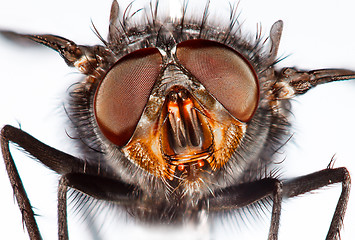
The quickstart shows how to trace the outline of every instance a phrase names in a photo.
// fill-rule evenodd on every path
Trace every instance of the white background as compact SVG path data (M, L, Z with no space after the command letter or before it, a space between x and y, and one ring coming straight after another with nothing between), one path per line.
M49 145L70 153L76 153L71 147L72 141L65 135L65 117L62 106L68 86L81 76L73 69L68 68L62 59L55 52L44 47L22 47L0 38L0 125L9 124L16 126L20 124L23 129ZM242 21L247 32L256 33L256 23L261 23L266 37L272 23L279 19L284 20L284 29L279 54L281 56L291 55L277 66L296 66L303 69L312 69L332 67L355 69L355 16L353 12L355 8L353 1L324 1L242 0L239 5ZM346 166L355 180L355 82L350 81L345 83L337 83L318 87L293 101L294 125L294 139L284 151L285 160L282 172L285 178L309 173L325 168L334 154L336 155L335 167ZM1 1L0 8L0 28L29 33L51 33L68 38L79 44L95 44L100 43L91 30L91 19L104 37L107 33L109 10L112 1L77 1L67 0L53 1L33 0ZM280 232L280 239L324 239L339 195L340 186L335 186L284 202ZM31 200L37 214L42 216L37 217L44 239L56 239L56 194L57 176L22 153L14 150L13 154ZM0 163L0 239L29 239L22 229L21 217L12 195L12 191L5 172L4 164ZM210 234L212 239L222 238L227 239L266 239L269 222L266 216L263 221L252 222L247 224L224 221L218 226L215 234L205 232L203 236L178 233L173 236L169 233L169 239L202 239ZM351 195L342 233L342 240L355 239L355 194ZM116 230L116 235L111 235L111 239L148 239L148 233L141 234L141 230L133 226L111 224ZM69 222L72 239L91 239L85 235L90 231L78 216ZM238 225L233 232L231 225ZM217 4L223 8L229 5Z

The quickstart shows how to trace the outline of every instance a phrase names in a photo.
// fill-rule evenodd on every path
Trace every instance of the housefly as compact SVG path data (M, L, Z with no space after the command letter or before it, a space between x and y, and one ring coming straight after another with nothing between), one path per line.
M1 55L5 63L1 65L6 69L9 69L2 72L9 72L11 76L7 76L2 77L1 84L7 87L2 87L4 94L2 94L2 101L1 109L12 109L7 112L0 114L8 118L0 122L4 124L10 124L16 127L20 126L25 131L48 144L73 155L77 154L76 149L72 149L70 141L75 140L68 140L68 134L70 138L69 128L64 127L58 127L66 116L58 112L63 110L62 105L64 101L58 93L58 89L61 89L64 95L69 86L73 84L72 78L79 78L78 74L57 73L62 69L67 69L59 60L57 64L54 59L58 56L53 54L53 62L48 62L52 57L47 57L51 52L38 48L16 47L22 53L18 54L13 50L12 54L5 54L9 51L8 47L14 48L16 46L3 41L4 51ZM353 152L344 158L339 149L351 148L351 142L355 141L349 137L353 131L350 127L344 128L352 125L350 120L352 108L351 104L355 99L350 97L354 89L353 85L350 81L346 83L336 83L324 85L308 92L307 94L297 97L295 101L292 101L293 107L292 112L294 116L290 116L295 122L291 139L288 144L290 147L280 150L284 155L280 153L278 157L280 164L275 167L280 168L279 173L281 179L298 176L314 172L325 168L334 154L336 159L334 165L338 167L346 166L351 171L351 160L354 155ZM255 9L255 6L248 6L247 3L241 2L239 7L242 13L241 19L246 18L242 25L243 29L242 33L253 33L255 24L255 22L262 22L263 32L266 37L273 22L279 19L284 19L285 25L278 56L286 55L291 52L294 53L277 64L280 69L283 67L296 66L301 69L340 68L354 69L352 66L353 61L351 52L354 48L351 45L351 41L346 45L346 39L351 39L351 35L344 35L348 34L349 30L344 30L340 32L340 26L353 21L349 16L352 15L343 13L352 7L346 7L345 3L341 8L341 12L338 19L331 21L328 25L325 19L330 15L326 10L321 12L327 13L316 19L323 19L321 22L313 20L315 12L309 9L317 9L311 7L303 8L301 3L298 3L299 8L302 19L296 16L293 18L289 16L294 12L290 6L285 7L277 1L274 2L268 2L266 7L262 2L258 3L261 9ZM17 26L13 28L5 23L10 22L11 16L9 17L5 13L0 15L6 16L7 21L1 21L2 28L10 29L19 32L38 33L52 33L69 38L78 44L82 42L82 38L86 41L82 44L89 45L100 44L100 42L90 42L93 35L88 26L86 29L85 37L81 36L85 35L81 31L90 21L91 16L95 26L104 37L107 26L107 22L101 25L100 21L108 19L108 11L111 0L107 3L100 3L99 7L95 5L93 14L89 14L84 10L87 6L90 10L92 6L88 1L77 6L73 6L74 3L69 3L65 7L59 6L54 13L49 10L45 11L40 11L44 16L40 18L41 24L32 23L32 26L25 28L27 22L33 21L34 16L42 16L31 11L30 17L26 13L21 13L24 21L18 21L18 17L13 16ZM307 236L311 236L315 231L318 235L308 239L324 239L337 200L340 193L337 192L332 203L328 202L328 197L324 197L325 192L330 190L318 190L317 193L310 196L299 197L293 200L283 202L283 210L281 219L280 238L292 239L299 232L307 232ZM32 169L29 173L29 178L33 178L33 176L41 176L36 184L27 183L27 178L22 173L20 169L21 175L24 179L24 183L27 191L27 184L30 189L33 185L40 191L34 194L29 193L30 199L36 213L40 215L37 219L44 222L40 228L44 239L50 238L54 238L56 230L56 226L47 228L47 222L51 222L56 225L56 208L55 210L56 195L49 201L54 203L52 209L52 220L42 219L43 215L47 215L46 210L43 210L42 205L45 200L43 200L47 192L56 192L53 190L56 185L57 176L54 176L53 183L49 182L49 185L46 191L44 182L48 182L41 177L53 176L47 170L42 173L37 173L33 170L35 163L31 165L23 170ZM308 208L304 207L300 207L296 206L297 213L301 212L301 220L288 224L285 219L295 217L288 217L289 208L287 204L294 204L305 199L314 197L315 194L318 197L315 205L314 202L310 210L300 211ZM5 221L1 228L6 232L9 225L16 226L15 230L10 230L11 234L21 233L19 223L21 220L18 210L14 209L7 217L1 221ZM61 17L62 29L51 29L48 22L57 11L62 13L66 16L72 13L71 17ZM262 227L254 226L254 222L250 227L251 231L247 231L246 235L246 239L266 239L269 222L265 220L266 224L265 231L257 238L251 237L255 230ZM322 122L328 122L331 121L333 130L329 131L329 126L320 128L324 131L317 131L313 141L309 140L308 131L314 130ZM351 197L349 204L350 211L345 218L345 228L341 235L343 239L347 239L350 230L347 226L347 221L351 223L351 213ZM324 200L325 206L320 209L321 214L330 208L328 217L318 217L320 213L314 213L310 212ZM300 120L302 112L309 109L308 96L312 97L311 95L316 98L315 103L304 118ZM23 158L23 153L19 152L14 157L19 169L24 162L31 162ZM13 206L12 190L9 189L10 194L5 194L8 198L9 204L1 203L7 209ZM225 223L229 220L235 223L229 223L226 225L240 224L238 218L222 218L220 222ZM329 5L322 3L325 8L329 7L329 11L335 12L340 11L340 5L335 6L330 4ZM9 217L18 213L18 218L17 223L9 224ZM315 120L316 116L321 114L317 109L326 108L323 119ZM310 224L305 224L301 227L300 224L312 216L316 216ZM324 219L325 225L318 230L314 230L319 226L313 223L322 221ZM348 132L347 137L336 135L330 136L336 132ZM315 152L315 155L307 155L303 149L309 149ZM305 128L307 131L299 129L299 124L303 123L307 120ZM44 60L40 62L35 67L31 62L39 59ZM42 29L38 28L34 29L33 26L41 26L45 24L49 27ZM223 227L219 227L222 231L216 231L216 235L223 236ZM19 69L26 74L24 77L17 76ZM26 7L26 3L23 3L21 9L27 10L32 8ZM53 109L46 113L41 110L46 107ZM323 37L319 34L326 29L328 33ZM37 9L42 9L46 4L38 4ZM304 52L307 57L301 58L299 52ZM36 128L40 130L47 129L42 133L36 133ZM312 233L304 230L311 225ZM307 140L308 144L303 148L301 143ZM80 28L80 34L76 36L71 35L79 30ZM14 70L10 70L10 64L16 65ZM28 123L24 115L32 117ZM75 228L70 225L69 232L75 231ZM69 32L68 26L74 27L73 32ZM5 175L1 184L8 182ZM205 3L201 6L201 16L203 13ZM84 232L79 230L79 236L85 232L89 232L86 228ZM316 95L321 91L325 91L323 96ZM52 140L48 139L50 134L56 137ZM307 12L309 16L302 15L303 10ZM289 39L298 39L290 44ZM244 230L238 230L238 234L243 234ZM310 167L313 162L318 164L314 167ZM12 107L9 107L13 102L18 104ZM40 96L39 100L36 101L34 96ZM322 140L327 136L327 141L321 143ZM133 231L131 230L126 233L134 235ZM31 7L35 8L35 2L32 2ZM291 29L293 26L295 30L294 36ZM8 60L13 55L15 58L11 61ZM301 170L298 172L293 172L295 168ZM266 17L259 16L272 16L271 20ZM286 149L290 149L298 153L290 152ZM280 6L280 11L279 9L270 6ZM318 143L315 146L311 144L315 141ZM300 229L292 234L293 229ZM38 196L37 205L34 199ZM46 229L50 232L47 238ZM63 23L64 20L68 20L68 24ZM316 123L314 127L310 126L312 123ZM28 58L20 55L23 54L27 56L28 53ZM16 92L25 89L25 92ZM243 28L251 29L249 32ZM16 81L24 80L24 82L14 82ZM62 144L64 140L69 143ZM287 228L287 225L291 226L292 229ZM16 88L15 92L9 91ZM340 141L344 144L337 145ZM120 1L120 5L126 6ZM329 31L335 32L329 35ZM324 64L322 60L328 60ZM76 72L70 69L70 73ZM340 91L340 97L336 96ZM20 114L16 114L17 108ZM314 114L310 118L308 114ZM82 19L79 14L83 14ZM45 81L40 81L40 79L45 79ZM60 85L53 85L58 83L59 81ZM38 88L38 93L34 92ZM344 107L346 103L349 107ZM38 113L33 112L38 109ZM32 125L30 125L30 121L33 121ZM338 150L334 146L339 146ZM120 230L124 231L124 226ZM339 114L350 114L350 116L346 115ZM17 11L20 8L16 6ZM329 52L333 54L328 56ZM8 87L7 84L13 84ZM79 237L72 236L75 239ZM69 10L67 6L71 6ZM346 58L350 56L350 60ZM30 69L26 69L29 65ZM345 123L349 120L349 124ZM295 148L294 142L297 144ZM305 205L309 206L309 202ZM309 6L309 3L304 4ZM348 15L348 18L343 17ZM9 97L6 92L9 92ZM326 134L324 129L327 129ZM332 100L329 100L330 96ZM343 55L339 54L346 53ZM83 22L78 22L84 20Z

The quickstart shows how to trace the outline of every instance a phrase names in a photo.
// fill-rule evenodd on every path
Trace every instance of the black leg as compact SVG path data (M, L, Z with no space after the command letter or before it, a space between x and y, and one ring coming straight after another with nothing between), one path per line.
M244 207L248 205L266 198L266 197L273 196L273 203L271 223L270 227L269 232L268 240L278 240L278 232L280 219L282 198L283 194L282 185L279 180L272 178L266 178L254 182L246 183L235 186L225 188L221 190L210 196L208 200L209 208L210 211L217 211L233 209Z
M82 160L46 145L22 130L9 125L5 125L1 131L1 144L4 148L9 145L9 142L13 142L19 146L42 163L59 174L63 174L73 172L84 172L96 171L97 173L97 168L90 168L91 166L87 164ZM3 153L4 154L10 155L8 146Z
M67 216L67 185L65 177L61 176L58 187L58 239L61 240L67 240L68 238Z
M9 148L9 142L11 137L11 133L7 130L9 129L4 127L1 132L1 148L6 168L10 181L13 191L15 197L22 215L23 221L27 229L27 231L31 240L42 239L34 215L31 205L25 190L18 172L13 159L10 153Z
M65 184L70 187L80 191L96 199L109 201L113 201L118 204L123 205L131 205L135 204L138 198L139 194L139 189L132 185L128 184L116 179L101 176L97 175L93 175L78 173L72 173L62 176L66 178L65 179Z
M349 198L350 188L351 182L350 175L346 168L338 168L334 169L328 168L327 169L307 175L303 176L293 179L285 181L283 187L283 196L288 198L296 196L331 184L338 183L342 183L342 191L337 204L332 220L328 233L326 238L327 240L340 239L340 230L342 226L343 220L345 214L347 203Z
M22 130L7 125L1 131L1 147L7 171L18 205L23 217L23 221L26 226L30 239L33 240L42 239L38 228L30 202L22 183L9 149L9 142L15 143L45 165L51 169L62 175L58 188L58 231L59 239L64 240L68 239L67 219L67 187L74 188L92 197L103 200L114 201L118 204L128 205L135 204L138 198L139 190L131 185L124 183L111 174L105 169L91 163L86 163L82 160L50 147L37 140Z
M281 209L282 195L282 185L280 182L276 181L275 183L275 187L273 193L273 204L272 213L271 224L270 226L268 240L277 240L278 238L278 233L280 222Z

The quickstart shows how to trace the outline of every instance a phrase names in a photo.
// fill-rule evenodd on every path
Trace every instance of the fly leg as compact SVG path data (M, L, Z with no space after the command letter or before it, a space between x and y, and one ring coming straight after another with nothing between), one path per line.
M7 172L13 191L15 197L20 210L22 215L22 220L25 225L27 229L28 234L31 240L37 240L42 239L38 226L34 217L34 213L28 197L25 190L17 169L9 149L9 142L14 138L16 138L16 133L11 130L11 128L5 126L1 132L1 148Z
M277 240L280 220L281 209L281 205L283 193L283 188L282 184L278 179L272 178L266 178L252 182L240 184L238 185L225 188L216 192L208 198L208 203L209 211L217 211L230 210L244 207L258 201L261 201L266 198L272 196L273 200L273 205L272 212L271 223L269 231L268 240Z
M289 198L332 184L337 183L342 183L342 191L337 204L327 236L326 240L340 239L340 230L342 226L343 220L345 214L347 203L349 198L350 188L351 182L350 175L347 169L343 167L333 169L329 167L328 168L311 174L307 175L284 181L283 184L283 197Z
M20 129L7 125L1 131L1 146L6 168L18 205L23 217L23 221L26 226L28 234L31 240L37 240L42 239L30 202L10 152L9 146L10 142L14 143L34 157L40 162L61 175L58 190L58 236L60 240L64 240L68 239L67 217L67 191L68 187L78 190L96 199L111 201L123 205L129 205L134 204L138 201L139 189L122 181L116 176L103 168L93 163L89 163L70 155L55 149L39 141L30 135Z

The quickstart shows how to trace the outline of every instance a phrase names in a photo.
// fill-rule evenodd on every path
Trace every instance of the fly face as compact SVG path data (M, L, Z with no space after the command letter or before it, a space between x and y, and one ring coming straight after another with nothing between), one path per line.
M207 98L214 100L219 98L215 96L216 92L206 91L197 97L195 92L187 87L192 84L184 84L179 82L179 84L174 83L164 92L159 95L159 87L152 87L152 92L149 91L148 104L154 105L154 90L156 90L160 101L157 105L156 109L149 109L146 107L140 111L144 114L135 120L143 126L152 125L158 121L158 131L147 134L144 131L147 127L138 128L134 128L132 136L128 138L124 145L108 143L112 155L117 154L114 145L122 146L124 154L129 157L131 153L129 149L144 141L148 141L147 147L153 147L150 141L156 141L157 148L149 150L149 157L154 156L154 151L164 153L157 156L164 156L159 161L159 165L155 166L155 170L147 169L153 175L161 176L170 181L178 179L182 179L182 176L186 175L185 179L196 180L196 178L187 177L196 173L201 174L204 172L212 173L213 169L210 162L203 161L204 165L198 171L193 169L201 164L200 160L204 158L210 159L210 146L216 146L214 133L217 131L213 129L212 118L216 125L215 117L210 117L211 114L216 113L216 109L213 109L214 104L209 104L211 101L202 101ZM231 124L238 126L238 132L245 133L245 126L248 122L247 117L242 121L236 117L230 114L230 109L226 108L226 103L219 103L224 107L219 109L227 109L228 113L224 119L231 119ZM164 59L164 55L169 55L160 49L158 54L162 57L159 61L160 67L158 79L163 79ZM174 139L170 138L170 132L174 132L174 129L186 130L181 138ZM182 150L185 157L189 152L199 157L195 160L180 159ZM184 125L179 128L173 128L174 123L178 122L177 119L181 119L185 123L189 123L190 129ZM180 66L183 70L192 72L187 67L180 63L179 55L176 50L177 62L173 66ZM183 143L184 135L190 144L188 149L179 147ZM191 109L195 117L190 118L195 120L188 121L187 109ZM101 130L102 133L101 137L110 141L110 137ZM103 83L102 81L96 93L96 100ZM136 164L144 169L144 164L137 161ZM225 110L214 115L222 117ZM99 128L100 122L97 113L96 117ZM197 132L199 137L189 137ZM189 108L189 105L185 102L190 102L194 108ZM193 124L198 120L200 128ZM183 74L188 79L190 74ZM150 111L157 112L155 116ZM152 164L147 164L150 166L154 165L154 160ZM203 139L203 141L198 142L198 139ZM255 113L251 110L251 116ZM201 82L200 78L194 77ZM131 157L132 161L137 158ZM202 87L207 83L203 82ZM116 70L111 67L111 71ZM149 121L143 121L150 118ZM108 77L107 73L104 78ZM264 240L264 237L259 238ZM289 52L288 50L282 52Z
M182 185L185 191L200 192L204 181L223 167L232 156L244 136L248 122L253 115L258 104L259 94L258 80L256 74L248 61L234 50L214 41L202 40L188 40L167 47L167 50L156 48L138 50L127 55L118 61L105 76L95 93L94 107L97 124L103 134L110 143L109 148L117 156L121 151L132 162L156 177L165 179L171 185ZM133 73L128 69L138 69ZM223 105L217 99L224 100ZM208 90L213 90L214 97Z

